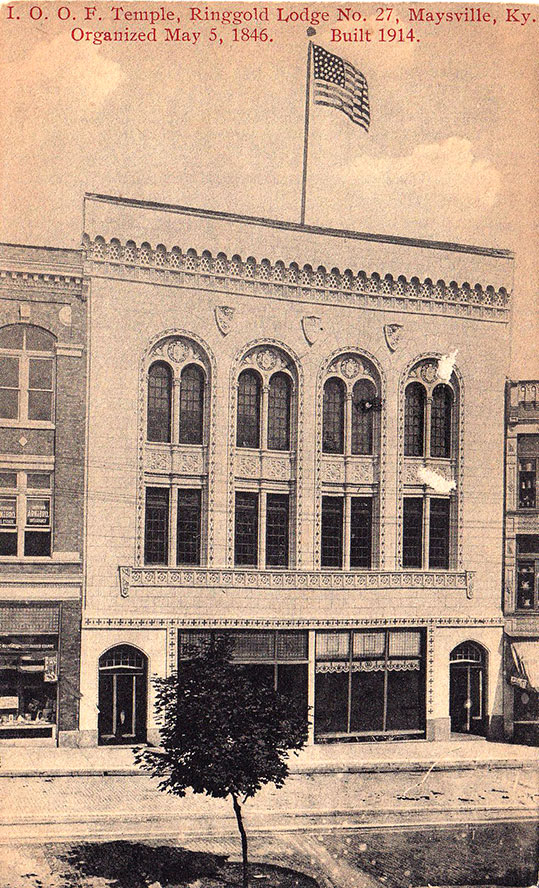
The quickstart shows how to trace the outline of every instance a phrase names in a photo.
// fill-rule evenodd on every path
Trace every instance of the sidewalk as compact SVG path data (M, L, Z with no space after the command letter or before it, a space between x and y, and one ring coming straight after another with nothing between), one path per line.
M462 738L444 742L411 741L376 743L320 744L306 748L297 756L291 756L290 772L294 774L328 773L383 773L401 771L457 771L481 768L492 769L508 769L539 768L539 756L537 748ZM131 747L56 748L0 746L0 777L120 776L141 775L141 771L134 763Z

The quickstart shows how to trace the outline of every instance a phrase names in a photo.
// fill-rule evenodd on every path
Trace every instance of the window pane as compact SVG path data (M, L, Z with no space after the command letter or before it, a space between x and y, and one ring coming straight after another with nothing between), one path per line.
M19 384L19 359L16 357L1 355L0 358L0 383L3 388L12 388L17 389Z
M307 690L308 686L308 671L307 664L279 664L277 667L277 691L285 696L295 704L297 709L306 717L308 712Z
M353 633L353 659L375 659L384 658L385 654L386 636L385 630L378 630L374 631L359 631Z
M422 456L424 453L424 437L425 403L426 395L424 387L419 383L413 383L407 386L405 396L405 419L404 442L404 454L407 456Z
M380 732L383 728L384 692L384 672L383 668L377 671L356 671L352 673L351 692L351 731L361 732L365 731Z
M36 327L30 327L32 326L26 328L26 349L34 351L46 351L50 352L54 350L54 337L49 333Z
M537 463L536 459L519 459L519 508L525 508L536 509L536 475Z
M26 527L50 527L50 508L51 502L49 498L28 497L27 502Z
M289 495L268 494L266 504L266 563L268 567L287 567L289 562Z
M50 489L50 475L41 473L28 473L27 478L27 487L30 489Z
M429 568L449 569L449 546L450 516L450 501L446 499L431 498L430 503L429 555Z
M9 556L17 556L17 532L6 532L0 528L0 555Z
M169 490L162 488L146 488L145 534L145 564L168 564L168 530L169 508Z
M370 568L372 559L372 497L352 497L351 502L350 556L350 568Z
M337 497L323 496L322 500L321 557L321 567L328 567L341 568L343 560L343 497Z
M535 587L536 580L535 571L535 563L532 561L519 561L517 567L517 609L531 609L534 607Z
M9 527L15 527L17 523L17 501L15 497L0 497L0 527L4 528Z
M29 388L48 391L52 390L52 383L53 361L46 359L41 359L31 358L29 361Z
M430 452L432 457L443 457L448 458L451 454L451 438L452 406L453 398L452 391L448 385L437 385L434 390L432 398L431 413L431 433Z
M519 554L539 554L539 534L532 534L528 535L517 535L517 550Z
M236 565L256 566L258 562L258 493L237 493L235 508L235 561Z
M411 670L389 670L387 676L387 707L386 730L421 730L423 726L424 698L424 685L422 671L418 669Z
M342 733L348 730L348 706L349 672L323 673L317 671L315 681L315 731L316 735L327 733Z
M422 548L423 500L420 498L414 498L406 497L403 503L403 567L422 568Z
M51 535L50 531L26 531L24 535L24 556L39 556L43 557L50 556L51 552Z
M52 421L52 392L40 391L29 391L28 396L28 420Z
M348 659L350 640L349 632L318 632L316 635L316 655L317 659L331 659L335 658L342 659Z
M1 389L0 387L0 419L17 419L19 410L19 394L17 390Z
M177 539L177 564L200 565L201 529L201 490L185 490L179 489L178 494Z
M23 325L10 325L0 329L0 348L15 349L23 349Z
M308 636L306 631L285 630L277 632L277 659L281 660L296 659L307 659L308 653Z
M268 448L275 450L288 450L290 445L290 378L284 374L278 373L273 376L270 381L268 399Z
M275 660L275 632L271 630L240 630L217 633L225 635L232 640L234 645L233 650L232 659L236 661L253 660Z
M376 391L374 384L368 380L360 380L354 385L352 397L352 424L351 453L356 454L373 454L374 402Z
M0 488L10 488L12 489L17 487L17 474L14 472L0 472Z
M171 411L171 393L172 385L170 368L163 364L155 364L150 367L148 375L147 435L148 441L161 442L170 442Z
M327 381L324 386L323 405L323 451L330 453L344 453L344 407L345 389L344 384L341 380L334 378Z
M260 444L260 378L254 371L245 371L239 376L237 408L237 446L258 448Z
M203 414L204 392L204 371L196 365L189 365L182 370L180 388L180 416L179 443L201 444L203 437Z

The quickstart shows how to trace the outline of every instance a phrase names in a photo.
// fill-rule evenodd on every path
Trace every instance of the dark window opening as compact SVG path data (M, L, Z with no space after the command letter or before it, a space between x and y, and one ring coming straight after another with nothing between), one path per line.
M325 382L323 397L323 451L329 453L344 453L344 419L345 387L343 382L335 377Z
M271 567L287 567L289 563L289 495L273 494L268 494L266 502L266 566Z
M199 565L201 561L201 490L178 489L177 537L177 564Z
M168 561L168 533L169 511L169 490L164 488L146 488L145 526L145 563L166 565Z
M449 569L449 564L450 516L450 501L446 499L430 498L429 546L429 568Z
M372 497L352 497L351 502L350 552L350 568L371 568L372 562Z
M290 446L290 418L291 384L290 379L285 373L277 373L270 379L268 398L268 449L277 450L288 450Z
M240 374L238 385L237 408L237 447L259 448L260 444L260 406L261 388L260 377L254 371L246 370Z
M239 566L256 566L258 562L258 493L238 492L236 496L235 509L235 564Z
M201 444L203 440L204 383L204 372L199 366L192 364L185 367L181 373L180 390L179 443L184 444Z
M432 397L431 414L431 430L430 453L431 457L438 457L449 458L451 454L451 438L452 410L453 396L450 387L446 385L437 385L434 389Z
M518 464L519 468L518 489L518 506L522 509L536 509L536 486L537 460L530 458L520 458Z
M374 418L376 406L376 388L370 380L360 380L354 386L352 396L351 453L355 454L368 455L373 453L373 436Z
M412 383L406 387L405 400L404 456L424 456L424 434L426 393L424 387L419 383Z
M321 567L342 568L343 558L343 508L344 502L342 497L322 496L321 555Z
M170 369L166 364L156 363L150 367L148 375L147 433L147 441L158 442L170 442L172 377Z
M403 502L403 567L422 568L423 528L423 500L419 498L406 497Z

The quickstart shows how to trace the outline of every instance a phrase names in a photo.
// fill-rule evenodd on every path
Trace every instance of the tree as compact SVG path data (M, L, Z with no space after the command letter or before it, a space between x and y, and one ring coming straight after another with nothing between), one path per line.
M242 805L268 782L280 789L288 774L287 753L301 749L307 741L307 719L292 700L267 686L255 685L242 667L231 662L233 645L226 637L213 636L203 649L192 649L190 658L181 662L177 673L165 678L155 678L157 719L160 729L161 747L157 749L140 748L135 751L135 760L149 771L151 776L160 779L159 789L184 797L187 787L215 798L231 797L241 839L243 868L243 888L248 888L248 843L242 815Z

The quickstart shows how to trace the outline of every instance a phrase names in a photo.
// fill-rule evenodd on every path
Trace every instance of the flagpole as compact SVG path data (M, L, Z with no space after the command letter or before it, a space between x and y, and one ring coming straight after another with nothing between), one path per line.
M305 222L306 190L307 178L308 147L309 125L310 105L311 71L312 41L309 41L308 48L306 86L305 113L304 136L303 161L302 187L301 202L301 211L300 224L304 226Z

